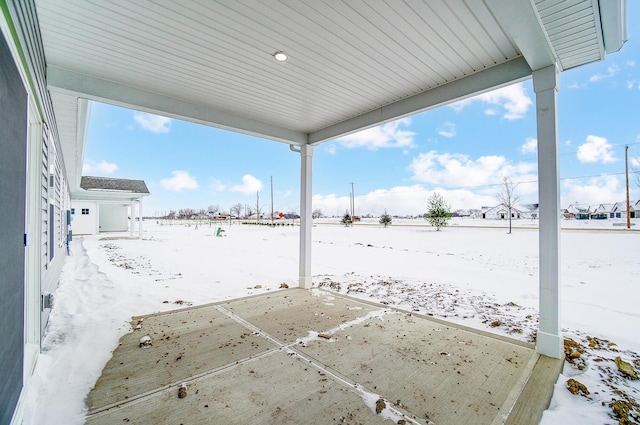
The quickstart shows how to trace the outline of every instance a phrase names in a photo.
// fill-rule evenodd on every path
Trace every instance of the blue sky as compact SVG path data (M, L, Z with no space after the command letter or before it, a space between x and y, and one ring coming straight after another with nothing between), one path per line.
M313 163L313 204L327 215L341 215L348 208L352 181L355 189L357 214L380 214L385 210L394 215L425 213L428 196L436 191L441 194L453 209L477 209L498 204L501 176L508 175L517 186L516 191L522 204L537 202L537 175L535 98L531 80L322 144L315 148ZM299 155L290 151L289 145L93 102L88 126L83 175L138 179L145 180L152 194L143 204L144 215L162 214L183 208L201 209L217 204L223 211L238 203L255 205L258 191L261 208L270 209L270 179L274 178L274 210L299 213ZM640 25L639 3L631 0L628 4L628 41L620 52L608 55L606 60L561 73L558 101L561 185L561 202L564 207L575 202L586 204L612 203L625 200L624 166L624 146L629 145L630 166L640 169L640 35L636 32ZM631 199L640 199L640 188L631 175Z

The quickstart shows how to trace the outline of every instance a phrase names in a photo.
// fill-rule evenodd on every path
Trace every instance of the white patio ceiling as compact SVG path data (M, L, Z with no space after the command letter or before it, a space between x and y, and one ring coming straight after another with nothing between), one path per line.
M254 135L295 145L314 144L530 77L532 71L556 63L561 70L603 59L606 52L618 50L624 40L624 0L612 0L599 3L595 0L363 0L169 1L35 0L47 64L47 82L50 89L67 170L73 188L79 185L83 158L86 100L95 100ZM281 50L290 56L286 62L277 62L272 55Z

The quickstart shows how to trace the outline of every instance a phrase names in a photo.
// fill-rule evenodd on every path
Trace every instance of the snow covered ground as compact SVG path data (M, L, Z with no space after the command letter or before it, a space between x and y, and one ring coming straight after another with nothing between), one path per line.
M85 411L84 400L123 334L130 331L130 317L280 289L281 285L297 286L299 226L223 225L225 237L215 237L216 226L161 225L155 221L145 221L143 239L128 239L126 233L75 238L65 265L33 381L28 393L26 424L82 424ZM527 341L534 341L537 324L538 294L538 233L533 220L515 220L513 233L508 235L502 221L460 219L439 233L416 220L397 220L388 228L365 222L349 228L330 224L339 221L326 219L313 228L313 286L369 299ZM563 221L563 227L579 227L562 233L562 320L570 359L558 381L550 408L540 424L616 424L614 409L640 423L640 381L630 379L613 363L617 356L640 372L640 291L639 232L606 223ZM579 388L576 396L566 389L570 377L587 387L589 394ZM587 231L602 226L610 231ZM609 406L613 400L625 401Z

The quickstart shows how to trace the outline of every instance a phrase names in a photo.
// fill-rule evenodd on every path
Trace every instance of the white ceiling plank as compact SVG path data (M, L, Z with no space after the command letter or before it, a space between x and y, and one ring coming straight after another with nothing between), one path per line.
M352 131L355 123L366 125L410 113L438 102L445 103L462 94L455 92L447 99L443 87L474 90L478 89L458 82L478 72L517 62L518 57L528 60L529 68L544 67L559 60L562 69L581 65L604 50L598 15L598 2L593 0L252 0L195 0L180 2L170 0L107 2L100 0L63 0L34 0L48 66L81 77L58 83L66 89L59 89L54 102L61 108L55 116L73 114L62 99L65 93L76 96L91 90L81 84L98 81L94 99L283 141L306 142L310 133L316 141L343 128ZM285 50L291 58L285 63L277 63L271 55L277 50ZM126 92L141 94L139 102ZM623 0L609 0L618 5Z

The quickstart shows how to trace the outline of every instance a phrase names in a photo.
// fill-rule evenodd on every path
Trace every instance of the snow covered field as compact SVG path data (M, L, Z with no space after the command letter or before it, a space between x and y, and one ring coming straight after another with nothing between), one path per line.
M75 237L64 269L33 383L28 393L26 424L83 424L84 400L123 334L130 331L130 317L281 289L282 285L297 286L299 226L279 226L223 225L225 237L215 237L216 226L161 225L154 221L145 221L143 239L128 239L127 234ZM538 294L538 233L534 222L518 220L511 235L502 227L461 227L470 224L505 223L470 219L457 221L442 231L395 220L391 227L358 225L354 227L320 224L313 228L312 267L314 286L430 315L527 341L534 341L537 324ZM567 346L573 365L567 362L556 386L550 409L545 414L541 424L616 424L614 408L623 413L627 407L630 419L640 424L640 383L619 371L613 360L618 356L640 372L640 263L639 258L640 232L607 223L569 222L582 230L567 230L562 233L562 301L564 335L574 341ZM570 394L566 382L572 378L585 385L589 393ZM596 227L606 227L610 231L587 231ZM613 399L627 402L610 405Z

